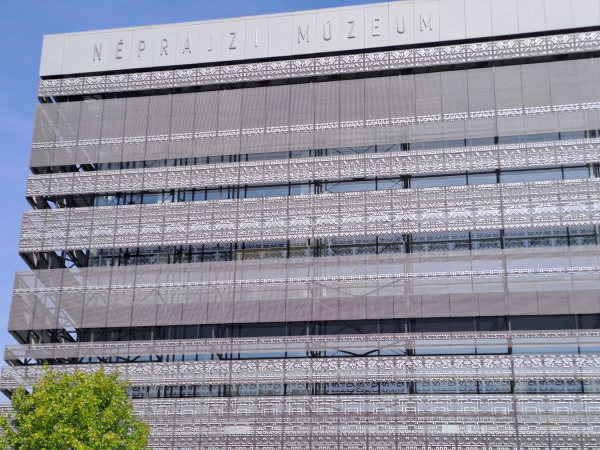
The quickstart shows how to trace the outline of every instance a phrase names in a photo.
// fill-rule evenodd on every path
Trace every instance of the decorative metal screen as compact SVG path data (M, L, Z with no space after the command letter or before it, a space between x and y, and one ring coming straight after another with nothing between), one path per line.
M19 252L32 252L98 248L112 248L287 240L342 236L364 236L457 231L595 225L600 224L600 182L597 178L556 181L392 190L315 195L193 202L26 211L23 216Z
M549 142L478 146L474 147L396 152L356 155L290 159L173 167L30 175L28 179L26 193L28 197L130 191L203 188L202 187L298 182L322 179L336 179L443 173L564 165L587 164L600 162L600 138Z
M376 89L370 80L345 80L289 86L278 107L291 112L274 125L267 117L267 100L281 94L282 86L177 94L163 97L163 107L142 97L44 104L38 106L30 164L35 167L106 162L151 160L159 158L179 158L299 150L322 148L484 137L600 128L597 112L600 108L598 95L599 81L588 74L598 72L596 59L579 60L423 74L393 76L377 79L383 84ZM171 118L172 104L194 103L194 121L181 122L176 116ZM85 116L87 127L103 128L100 136L81 138L73 132L84 125L79 121ZM58 117L68 117L71 132L62 133ZM103 104L104 114L90 113L89 108L98 108ZM165 122L162 128L152 126L150 121ZM354 111L350 116L340 111L342 97L344 110ZM585 83L585 89L573 90L571 86ZM447 86L464 84L462 92ZM373 104L382 105L375 110Z
M17 272L9 323L9 330L56 328L175 325L179 324L379 319L398 317L450 317L543 314L580 314L600 312L600 251L598 246L570 247L423 253L219 262L191 264L118 267L98 267Z
M26 195L34 209L24 213L18 250L32 269L16 272L8 328L21 344L6 346L0 388L5 393L35 384L48 364L57 372L116 370L129 381L136 412L152 426L152 449L253 450L313 449L332 450L600 450L600 59L600 33L595 26L569 33L495 37L489 40L387 48L376 51L194 67L40 80L34 130ZM523 11L535 11L539 19L552 20L561 1L519 2L520 29L529 26ZM186 247L190 256L184 265L162 258ZM483 13L481 2L466 7L467 14ZM0 404L0 414L10 411L9 404Z

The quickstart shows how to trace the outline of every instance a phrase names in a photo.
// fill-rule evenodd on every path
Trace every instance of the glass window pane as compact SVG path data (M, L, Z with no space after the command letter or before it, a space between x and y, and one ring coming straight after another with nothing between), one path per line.
M487 146L494 145L495 141L494 137L487 137L483 138L477 138L467 139L466 141L466 145L469 146Z
M267 160L275 160L288 159L289 155L289 152L273 152L269 153L266 153L264 159Z
M414 332L421 333L425 333L430 332L434 333L445 332L470 332L475 330L473 318L433 318L431 319L415 319L414 324Z
M153 204L158 203L159 198L159 194L157 193L144 193L142 199L142 203L145 204ZM161 196L162 198L162 194L160 194Z
M519 331L524 330L530 331L533 330L553 330L576 329L574 316L570 315L556 315L554 316L518 316L509 318L510 325L510 329Z
M421 144L421 148L422 150L435 149L442 148L446 148L446 140L439 140L441 141L436 141L422 142ZM412 149L412 143L411 145L411 151Z
M447 186L451 186L466 185L466 175L461 174L459 175L451 175L433 176L415 177L411 178L410 183L410 188L436 187Z
M515 144L520 142L519 135L510 135L508 136L498 136L498 144L500 145Z
M448 148L457 148L464 147L465 145L465 140L461 139L459 140L447 140L445 144L445 147Z
M306 158L310 157L310 151L308 150L303 150L299 151L292 151L291 154L291 158Z
M404 178L377 178L377 190L404 189Z
M358 192L361 191L370 191L376 189L376 183L374 178L373 180L353 181L327 182L323 184L323 188L324 192L329 193Z
M254 187L250 187L246 189L246 198L274 197L275 196L287 196L289 193L289 188L286 184L282 186Z
M109 206L117 205L118 203L118 196L112 195L108 195L106 201L106 205Z
M401 151L400 144L390 144L386 145L377 145L376 148L377 153L390 152L396 152Z
M290 188L290 195L309 195L310 193L310 186L307 182L306 184L302 184L292 185Z
M206 199L208 200L212 200L221 199L221 193L222 195L221 189L212 189L207 191Z
M468 185L485 184L493 184L497 183L497 174L494 172L490 172L486 173L480 173L468 174Z
M502 183L511 182L528 182L539 181L558 180L562 179L562 172L560 168L555 168L553 169L534 169L528 170L506 171L502 171L500 175L500 179Z
M265 159L265 153L254 153L252 154L248 154L247 157L247 161L261 161ZM212 156L211 159L212 161Z
M588 167L583 166L581 167L566 167L562 170L564 170L564 179L568 179L589 178L590 175Z
M572 131L568 132L561 132L560 135L560 140L568 140L585 139L586 135L585 131Z

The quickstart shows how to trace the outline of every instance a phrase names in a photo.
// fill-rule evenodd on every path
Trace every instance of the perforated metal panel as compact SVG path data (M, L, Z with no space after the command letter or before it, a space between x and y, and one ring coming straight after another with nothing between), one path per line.
M41 330L79 330L80 341L7 346L4 359L17 365L3 368L0 387L9 390L36 382L44 370L39 362L85 361L90 364L56 364L55 370L95 372L99 357L131 382L136 412L152 426L151 447L158 449L404 449L425 450L600 449L598 396L600 334L590 316L564 317L576 314L600 314L600 251L597 245L533 248L507 248L531 245L550 227L596 227L600 226L600 184L593 178L553 181L417 188L408 189L203 201L29 210L23 216L19 250L36 264L41 251L138 248L153 254L180 246L203 246L203 262L36 270L16 273L8 330L34 335ZM235 64L41 80L38 95L62 101L37 107L30 165L34 167L211 157L210 161L133 169L51 173L28 178L28 198L197 188L595 164L600 161L600 93L599 60L587 57L600 49L600 31L584 32L399 49ZM186 339L97 342L96 329L133 329L131 340L145 326L184 332ZM268 153L349 146L361 154L304 158L263 158ZM509 331L434 332L441 317L474 331L490 316L502 316ZM576 131L581 139L549 136L552 141L492 145L492 137ZM293 321L312 322L319 335L285 336ZM572 331L531 331L545 319L571 322ZM456 251L458 243L430 253L441 234L469 243L470 251ZM222 155L257 154L239 163L214 163ZM216 251L236 241L240 250L220 262ZM430 150L408 150L395 144L439 142ZM235 337L215 331L226 328L241 336L260 328L261 337ZM269 337L266 324L285 324L286 331ZM354 323L364 334L332 334ZM79 100L82 94L108 94L104 100ZM385 145L375 153L360 146ZM485 239L495 240L494 249L485 249ZM201 91L206 84L221 90ZM206 329L216 334L204 340Z
M127 99L124 128L123 147L123 152L121 157L128 161L137 161L145 159L147 140L148 129L150 97L132 97ZM157 113L162 116L165 112L161 111ZM168 144L168 135L162 139L167 139ZM161 139L160 135L154 139ZM152 99L155 105L156 100ZM163 149L167 150L168 146Z
M171 131L172 111L172 105L174 96L170 95L161 95L163 96L149 97L148 106L148 122L145 134L147 138L145 153L143 157L136 160L147 160L164 159L169 154L170 140ZM190 125L192 121L187 121Z
M291 85L290 106L290 150L304 150L314 148L315 144L313 131L315 120L315 84L301 84L299 85Z
M353 145L356 146L368 145L373 143L367 143L365 139L365 80L360 79L358 80L341 80L339 86L339 104L340 136L339 146Z
M105 103L103 110L102 123L101 139L99 143L99 156L98 162L111 162L121 160L122 156L122 147L123 149L122 139L124 135L126 114L127 99L117 99Z
M81 102L80 122L78 129L78 133L77 150L75 164L87 164L92 163L98 160L99 145L98 145L101 135L103 110L104 102L91 100Z
M53 165L67 165L75 163L76 145L80 118L81 102L72 102L70 103L63 103L59 104L58 118L56 126L56 137L55 148L60 149L60 151L54 153Z
M494 74L496 106L497 110L507 111L497 119L497 131L500 136L508 135L525 134L525 129L524 122L521 117L524 106L523 101L523 90L521 74L521 66L511 66L507 67L494 67Z
M469 120L466 124L466 137L473 138L486 137L499 135L497 124L497 119L494 118L494 111L503 109L496 104L495 83L495 69L491 68L477 70L470 70L466 71L468 87L468 102Z
M225 90L218 93L219 98L218 115L218 138L216 144L215 151L217 155L224 154L236 154L241 153L240 145L241 127L242 102L244 90ZM210 112L214 114L214 109Z
M64 313L48 310L49 316L63 315L78 327L105 327L108 298L129 298L133 295L133 316L125 314L117 321L132 319L131 326L155 326L157 308L167 308L158 316L162 325L178 324L291 321L296 320L360 320L370 318L464 316L525 315L600 312L599 256L597 246L502 250L471 252L446 252L312 258L275 259L147 266L89 268L81 273L62 268L49 271L56 274L64 272L62 288L53 289L45 284L29 272L19 273L13 296L9 330L22 330L24 324L32 322L34 300L49 294L67 308ZM77 299L84 304L82 324L77 326L80 315Z
M288 85L282 86L273 86L266 89L265 109L266 115L266 127L265 134L268 130L269 137L265 139L264 143L263 152L282 152L289 151L290 145L290 134L288 131L290 126L291 112L291 98L292 86Z
M291 86L287 88L277 86L155 97L162 106L153 110L153 123L162 123L160 131L144 130L144 103L148 97L129 98L125 137L118 139L120 122L114 122L115 130L108 132L112 122L108 120L107 130L98 141L91 139L82 140L86 146L101 146L101 161L136 161L168 156L172 146L177 155L184 157L287 151L287 141L292 150L346 146L372 145L380 142L385 144L507 135L556 132L560 120L564 131L580 130L582 114L588 118L585 126L589 129L600 128L600 121L596 121L597 102L580 100L576 90L565 103L558 103L551 96L549 71L555 62L522 66L515 66L378 78L371 80L350 80ZM171 111L170 100L182 96L179 102L190 104L196 97L194 129L178 127L177 133L168 131ZM378 85L383 98L388 81L391 111L374 119L365 117L365 86ZM290 125L266 125L265 100L277 97L279 91L290 89L289 106L278 100L283 115L289 107ZM58 152L56 158L72 159L69 148L75 148L77 140L64 141L57 147L51 142L33 142L32 153L42 166L44 158ZM570 71L577 72L577 61L568 61ZM589 80L588 88L595 93L597 80ZM255 112L247 117L242 124L242 110ZM104 113L109 117L115 117L109 107ZM387 100L370 99L369 101L387 104ZM141 154L146 141L149 154ZM75 131L80 124L76 121L70 125ZM108 104L125 100L103 100ZM118 156L122 145L126 152ZM379 141L379 136L385 136L386 142ZM442 76L446 87L442 90ZM117 103L110 108L119 108ZM465 101L468 92L470 100Z
M248 153L264 152L266 117L266 88L256 88L244 91L242 102L241 139L241 149L247 149Z
M295 196L155 204L94 207L93 227L89 230L89 208L79 208L29 211L23 217L23 225L19 251L26 252L103 248L163 246L166 238L171 245L269 241L344 236L357 236L486 230L597 225L600 221L594 205L598 203L599 179L583 179L459 186L328 194L308 196ZM166 231L165 224L173 224L174 219L180 221L180 237L173 239L172 226ZM78 230L75 236L67 234L69 227ZM576 206L565 206L564 195ZM377 210L377 203L391 207ZM89 247L84 246L86 236L90 236Z

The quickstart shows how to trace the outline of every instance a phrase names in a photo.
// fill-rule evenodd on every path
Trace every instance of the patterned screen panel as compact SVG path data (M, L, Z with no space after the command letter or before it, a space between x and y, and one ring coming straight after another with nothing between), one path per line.
M433 395L404 397L392 396L343 396L327 398L314 398L196 399L146 400L135 401L136 411L153 426L152 445L157 449L186 449L219 450L249 448L272 450L285 448L334 450L349 449L447 450L462 449L479 450L534 449L576 449L597 450L600 446L597 428L599 421L597 396L567 395L553 397L501 396L445 396Z
M505 450L509 449L596 450L600 449L599 416L600 401L597 395L516 395L492 396L470 395L418 395L408 396L386 395L343 395L327 397L274 397L189 399L183 398L134 400L135 412L152 427L150 446L157 450L237 450L241 449L272 450L290 449L355 450L373 449L382 450ZM9 404L1 403L0 408L4 413L10 410Z
M26 211L23 216L19 252L57 251L77 249L139 247L308 239L324 237L364 236L461 231L595 225L600 223L600 179L575 179L558 181L459 186L330 194L174 203Z
M59 329L64 328L149 326L209 323L241 323L331 320L349 320L424 317L446 317L600 313L600 246L540 248L452 252L366 255L337 257L254 260L168 265L117 267L92 267L84 269L60 269L18 272L15 282L9 324L9 330Z
M253 384L335 383L429 381L494 380L498 381L543 380L597 380L600 376L600 355L449 355L445 356L432 356L329 358L305 358L217 361L198 361L159 363L113 364L105 366L106 371L116 371L133 386L195 385L193 386ZM3 366L0 384L0 389L15 389L19 386L32 387L45 372L45 367L38 365L22 366ZM100 365L72 365L62 364L51 368L57 372L72 372L76 368L86 373L92 373L100 369Z
M358 355L394 354L401 356L409 354L429 354L494 353L501 354L532 352L549 355L591 353L600 349L600 330L564 330L566 331L510 332L497 332L409 333L334 335L320 335L284 337L184 339L129 341L83 342L16 345L5 346L4 361L29 360L65 359L96 358L119 358L133 360L151 357L156 361L169 356L177 359L186 358L210 359L216 355L221 355L222 359L249 358L265 359L277 355L316 355L351 358Z
M150 191L174 189L187 189L220 186L284 183L328 179L337 179L458 172L563 165L586 164L600 162L600 138L520 144L493 145L459 148L395 152L346 156L320 157L173 167L29 175L26 193L27 197L99 193L123 191Z
M42 104L38 106L30 163L32 167L210 156L354 146L553 132L600 128L600 80L592 75L598 72L599 59L581 59L519 66L512 66L329 82L178 94L163 97L160 103L141 97ZM272 110L280 110L282 115L276 120Z

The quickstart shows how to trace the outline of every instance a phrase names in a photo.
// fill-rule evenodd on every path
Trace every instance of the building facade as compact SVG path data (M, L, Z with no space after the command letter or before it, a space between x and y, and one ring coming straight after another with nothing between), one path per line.
M151 447L158 449L410 449L419 450L600 449L600 32L599 0L409 0L372 5L218 21L45 36L26 197L33 208L23 214L19 251L31 270L16 272L8 329L20 344L6 347L0 387L5 394L37 382L43 362L58 370L97 370L101 363L128 378L137 412L152 426Z

